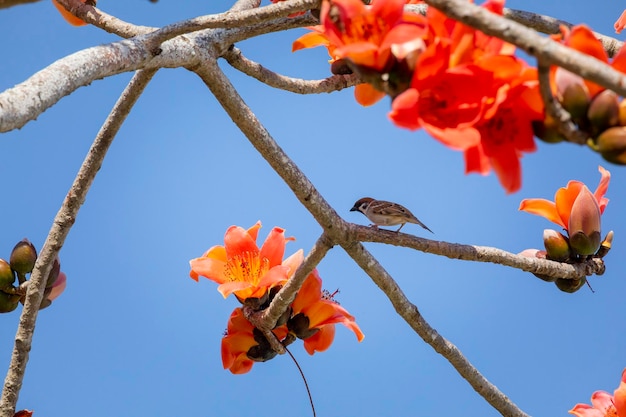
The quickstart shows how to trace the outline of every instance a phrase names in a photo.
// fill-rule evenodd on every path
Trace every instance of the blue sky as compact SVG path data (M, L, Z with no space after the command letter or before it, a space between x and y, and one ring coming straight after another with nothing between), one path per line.
M158 71L116 138L61 253L62 268L68 275L67 291L39 316L33 347L18 407L34 409L38 416L185 415L255 416L310 415L308 400L298 372L287 356L257 365L246 375L233 375L221 368L220 339L236 300L223 300L212 282L190 280L188 261L221 241L228 225L248 226L262 220L261 240L276 224L298 239L288 244L287 253L310 249L322 230L224 113L196 75L182 69ZM419 226L407 225L402 231L444 241L497 247L512 252L540 246L543 229L554 227L547 220L516 210L524 197L552 198L557 188L576 178L595 190L600 163L613 173L602 228L615 231L615 247L606 258L607 273L589 280L596 293L585 289L568 295L529 274L496 265L464 262L377 244L367 244L434 328L458 346L486 377L531 416L563 416L576 402L587 402L594 389L613 391L626 364L625 297L626 251L621 243L626 230L626 170L608 164L582 146L539 144L539 151L523 158L523 189L507 196L494 176L463 175L463 158L422 133L396 129L387 119L388 101L366 109L356 105L351 90L315 96L300 96L270 89L222 64L243 97L281 146L346 220L367 225L365 217L348 211L359 197L369 196L403 203L436 233L425 235ZM299 344L292 349L306 374L319 416L494 416L499 415L397 316L381 292L340 248L334 248L318 267L327 289L339 289L338 301L355 316L367 338L359 344L352 333L340 327L330 350L310 357ZM0 257L7 258L14 244L26 236L40 249L55 215L94 136L132 74L121 74L80 89L21 129L0 136L0 179L4 196L0 218ZM0 11L0 31L5 39L0 67L0 92L58 59L86 47L116 41L115 37L93 27L75 28L65 24L48 0ZM318 79L329 75L324 49L291 53L291 42L305 30L295 30L238 44L245 55L278 72L295 77ZM135 23L155 26L228 9L230 1L100 1L99 5L109 13ZM584 22L606 35L626 4L606 0L568 3L518 0L506 4L573 22ZM19 313L0 315L0 369L7 369Z

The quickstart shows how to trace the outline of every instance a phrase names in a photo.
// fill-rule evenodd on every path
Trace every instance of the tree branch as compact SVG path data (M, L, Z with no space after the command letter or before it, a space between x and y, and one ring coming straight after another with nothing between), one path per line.
M328 93L337 91L357 85L360 81L356 74L348 75L334 75L325 79L319 80L306 80L285 76L274 72L264 67L260 64L246 58L238 48L233 47L221 56L232 66L244 73L271 87L299 94L311 94Z
M480 262L488 262L510 267L533 273L557 278L572 279L578 279L595 274L602 275L605 270L604 262L596 257L578 264L571 264L552 261L546 259L532 258L514 254L500 249L489 247L444 242L431 240L403 233L350 224L355 240L361 242L375 242L410 248L423 252L447 257L451 259ZM343 244L350 243L346 239Z
M50 272L54 260L57 256L76 218L77 214L102 163L108 149L119 129L156 70L137 72L120 97L98 133L54 221L34 267L17 331L15 343L0 402L0 417L13 417L30 351L35 324L45 287L46 279Z
M420 313L417 307L409 301L395 281L373 256L367 251L361 243L354 243L350 244L341 244L344 249L361 268L365 271L391 302L396 311L426 343L430 345L437 353L441 354L474 389L483 398L504 416L511 417L529 417L521 410L503 393L483 376L467 359L457 347L438 333L435 329L430 326Z

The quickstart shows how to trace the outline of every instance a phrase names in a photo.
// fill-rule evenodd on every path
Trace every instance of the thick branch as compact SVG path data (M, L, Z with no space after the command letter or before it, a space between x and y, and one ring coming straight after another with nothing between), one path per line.
M109 147L122 124L133 106L156 71L156 70L137 72L118 100L96 137L54 221L34 267L17 331L14 347L0 402L0 417L11 417L14 413L31 347L35 323L43 295L45 284L54 260L57 256L76 218L78 212L96 175L100 168Z
M469 382L476 392L504 416L511 417L529 417L521 410L503 393L483 376L467 359L456 346L439 334L421 315L417 307L409 301L395 281L371 254L359 243L341 245L353 259L370 277L389 299L397 312L426 343L448 360L465 380Z

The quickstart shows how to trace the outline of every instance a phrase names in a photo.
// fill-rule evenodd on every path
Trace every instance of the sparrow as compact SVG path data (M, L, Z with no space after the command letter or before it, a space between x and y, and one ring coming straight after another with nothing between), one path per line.
M396 233L399 232L406 223L414 223L433 233L430 229L415 217L408 209L401 205L396 203L380 200L376 200L369 197L364 197L355 202L354 206L349 211L358 211L364 214L374 224L370 226L391 226L401 224Z

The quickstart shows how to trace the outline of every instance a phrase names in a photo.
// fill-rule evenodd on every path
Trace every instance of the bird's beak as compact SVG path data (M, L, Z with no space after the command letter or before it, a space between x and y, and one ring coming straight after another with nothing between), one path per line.
M358 211L358 206L354 205L356 206L354 206L350 209L351 213L353 211Z

